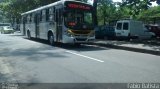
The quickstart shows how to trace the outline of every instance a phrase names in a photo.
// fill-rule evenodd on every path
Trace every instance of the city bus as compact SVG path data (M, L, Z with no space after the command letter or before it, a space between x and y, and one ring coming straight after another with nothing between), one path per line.
M21 14L22 17L21 22L20 28L23 35L26 35L29 39L31 38L35 38L48 40L48 42L52 45L54 45L55 42L66 43L79 44L83 43L94 42L95 38L94 24L93 17L93 6L89 4L82 2L78 1L62 0L38 8Z

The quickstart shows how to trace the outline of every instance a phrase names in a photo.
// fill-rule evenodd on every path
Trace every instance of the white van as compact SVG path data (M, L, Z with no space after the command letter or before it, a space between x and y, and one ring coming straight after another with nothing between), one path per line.
M153 37L151 36L155 36L155 34L151 32L148 31L147 28L146 29L141 21L129 20L119 20L121 21L117 21L116 25L115 32L117 38L123 37L127 38L131 39L129 38L134 38L147 39Z

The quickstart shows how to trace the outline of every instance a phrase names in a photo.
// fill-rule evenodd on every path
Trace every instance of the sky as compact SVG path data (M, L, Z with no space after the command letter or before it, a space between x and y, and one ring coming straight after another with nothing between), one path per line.
M112 0L115 2L121 2L123 0Z
M156 2L155 0L155 2L151 2L152 4L152 6L158 6ZM122 0L113 0L113 2L122 2ZM93 4L93 0L89 0L89 3Z
M156 0L155 2L152 2L152 6L157 6ZM115 2L122 2L122 0L112 0Z

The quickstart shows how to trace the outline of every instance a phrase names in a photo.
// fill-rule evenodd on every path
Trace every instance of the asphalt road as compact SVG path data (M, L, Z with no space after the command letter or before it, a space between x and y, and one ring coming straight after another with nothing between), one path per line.
M91 45L83 45L79 47L76 47L72 45L65 45L60 44L55 47L50 46L43 41L31 40L25 39L24 37L15 35L8 35L0 34L0 82L8 82L31 83L117 83L138 82L142 83L155 82L160 82L160 56L153 55L149 54L139 53L122 50L113 49L107 48Z

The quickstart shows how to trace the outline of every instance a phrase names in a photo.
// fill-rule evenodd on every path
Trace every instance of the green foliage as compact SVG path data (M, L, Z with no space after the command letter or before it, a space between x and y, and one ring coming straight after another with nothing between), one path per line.
M14 18L20 19L18 18L20 18L20 14L27 11L31 10L44 5L57 1L58 0L46 0L48 1L44 0L6 0L0 3L0 10L4 12L4 15L2 16L6 16L8 19L12 20Z
M159 12L155 12L159 10L158 9L149 11L145 11L149 8L150 8L151 3L150 2L154 0L122 0L122 3L115 3L111 0L97 0L97 2L95 6L97 6L97 13L98 23L101 25L108 24L113 21L125 18L130 18L128 17L133 16L135 19L138 15L138 19L147 19L145 18L148 14L149 15L152 13L156 13L156 16L159 16ZM20 18L20 14L27 11L34 9L47 4L52 3L59 0L1 0L0 6L0 10L3 11L2 16L6 16L10 21L14 19L11 18L15 18L19 19ZM87 2L87 0L76 0L78 1L82 1ZM158 8L160 9L159 6ZM140 12L140 16L139 14ZM142 12L144 13L141 13Z
M98 22L100 22L101 25L102 23L105 24L107 19L110 14L111 9L115 9L113 8L112 7L112 1L110 0L101 0L98 2L98 6L97 10L98 8L97 12Z
M103 25L108 24L111 22L113 22L123 18L128 18L129 16L129 9L125 7L121 7L121 3L118 3L118 6L117 3L112 2L112 0L101 0L98 2L97 13L99 25Z
M151 0L122 0L122 5L120 6L125 7L127 7L129 10L129 14L133 16L133 17L137 17L135 16L137 15L142 11L147 10L152 4L151 5Z
M158 7L153 7L140 13L140 16L139 14L138 19L143 21L146 22L152 21L155 17L160 17L160 6L156 6Z

